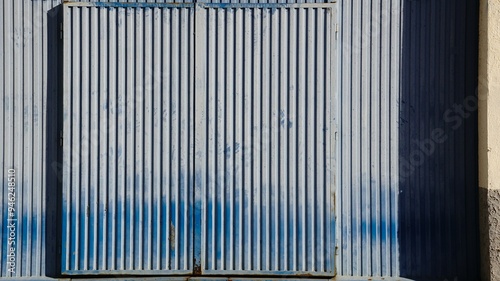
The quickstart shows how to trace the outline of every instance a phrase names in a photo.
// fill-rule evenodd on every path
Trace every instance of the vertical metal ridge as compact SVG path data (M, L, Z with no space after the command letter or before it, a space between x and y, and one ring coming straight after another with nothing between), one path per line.
M252 88L253 74L251 70L252 66L252 56L251 58L253 44L252 39L252 23L253 12L247 12L242 15L243 19L242 32L244 33L243 42L243 53L242 57L243 63L243 78L244 82L242 87L244 104L243 105L243 141L241 145L242 157L243 181L243 187L241 219L244 223L242 230L241 248L242 254L242 265L240 269L247 270L252 268L252 250L254 246L252 239L252 213L253 207L252 176L253 168L251 163L254 152L252 146L252 109L253 101Z
M33 100L33 148L31 152L33 159L33 177L32 190L36 190L35 194L36 202L34 207L33 222L34 226L31 228L35 236L35 246L31 246L37 251L31 251L36 253L32 259L34 259L33 265L35 269L30 272L31 275L41 276L45 274L41 256L45 254L45 250L42 241L45 241L44 228L43 215L42 211L45 198L45 188L44 184L36 185L39 182L45 182L45 172L42 168L45 157L44 152L40 155L35 152L40 150L46 143L46 139L43 139L39 142L36 141L36 135L41 135L43 126L45 120L44 113L40 114L39 106L38 105L42 99L42 94L36 91L36 85L44 84L35 72L41 70L40 63L41 56L34 52L41 40L39 38L43 32L36 23L41 17L42 5L38 4L32 3L32 22L33 42L32 50L33 54L33 68L32 72L33 86L32 94L34 95Z
M118 112L117 95L117 71L117 28L116 24L117 20L117 9L108 10L108 24L109 30L108 47L109 51L108 64L108 93L108 101L108 125L109 129L108 150L109 157L108 160L108 168L109 180L108 184L109 192L109 207L110 226L108 227L110 235L109 244L111 248L110 254L111 256L109 263L108 268L112 270L116 270L117 264L117 252L116 250L117 246L116 242L117 238L116 232L117 214L117 143L117 116Z
M372 207L381 205L381 171L380 162L382 157L379 152L381 144L381 117L382 111L380 105L380 96L376 93L380 93L381 84L380 81L380 68L381 62L380 55L381 37L376 35L381 34L381 15L380 13L382 0L376 0L372 2L371 17L371 21L377 21L379 24L372 26L371 34L370 51L371 55L370 66L370 90L372 109L370 118L371 120L371 129L370 136L372 141L370 144L371 152L371 176L369 180L373 182L372 191ZM383 276L381 265L382 248L381 241L381 224L382 216L380 212L372 210L371 219L372 223L371 234L371 259L372 265L371 270L371 274L377 276Z
M183 64L184 54L183 50L187 50L185 45L186 41L185 35L182 31L183 21L183 17L182 10L179 10L179 29L177 30L179 38L179 54L179 81L180 79L179 87L179 116L178 121L179 137L179 162L180 166L179 175L179 185L177 197L178 203L180 207L177 212L178 216L176 230L176 236L181 242L181 233L178 228L184 223L184 217L186 213L186 207L184 200L184 194L187 183L187 163L188 159L183 155L183 150L187 144L186 134L181 125L186 122L186 116L187 112L184 111L184 104L183 102L188 96L180 94L184 90L187 85L184 76L186 73L186 65ZM182 268L185 264L185 259L187 259L187 255L183 255L184 245L182 242L177 248L177 254L178 266Z
M152 232L154 227L152 213L153 210L152 193L153 184L152 179L152 163L153 153L152 155L153 137L152 110L153 102L152 98L153 92L153 81L152 77L154 74L153 70L152 57L153 51L152 44L154 44L152 35L153 21L152 9L146 9L144 12L144 27L145 31L144 40L145 49L144 62L145 67L144 72L144 92L145 96L144 115L144 183L145 221L144 225L146 237L144 238L145 242L145 269L152 270Z
M336 170L338 159L338 147L337 143L338 121L337 115L339 111L338 108L338 95L336 92L339 87L336 70L338 65L337 50L339 49L336 36L337 30L338 14L337 10L326 11L327 15L325 27L326 41L331 43L331 51L325 46L326 57L325 70L327 74L325 77L326 91L335 93L325 97L325 103L326 121L330 129L330 134L325 134L326 154L326 172L325 179L327 187L325 197L327 202L325 210L326 224L325 235L327 244L325 248L326 262L326 267L336 272L338 271L335 257L338 245L335 234L337 230L335 225L337 218L335 207L337 203L336 189L338 182L338 174ZM331 29L326 28L328 26L332 26Z
M6 144L5 123L6 125L5 119L6 93L5 89L6 79L6 70L4 66L6 52L5 47L7 41L4 32L5 27L8 26L3 19L6 17L4 0L0 5L0 18L4 24L4 28L0 29L0 65L3 67L0 67L0 84L1 90L0 108L4 111L0 115L0 167L3 172L7 168L5 156L6 151L5 150ZM5 253L0 256L0 276L4 276L6 271ZM4 236L6 232L5 224L0 224L0 240L4 242ZM3 205L9 197L6 197L4 192L1 192L0 199ZM0 217L3 219L6 215L4 207L0 211ZM6 246L2 245L1 244L0 248L3 254ZM5 184L2 184L2 191L5 189Z
M23 50L24 43L25 38L20 30L24 30L24 2L14 2L13 6L14 18L14 45L19 48L14 48L13 53L14 60L19 63L14 63L13 78L14 78L13 89L13 135L16 140L13 144L13 164L16 168L16 177L24 179L24 165L22 165L23 157L24 133L24 118L23 114L24 110L24 87L23 66L25 60ZM18 205L17 215L22 223L17 223L17 233L25 237L24 229L26 216L26 211L24 204L25 195L23 181L16 183L16 202ZM23 239L17 241L16 246L18 252L23 252L26 241ZM17 277L23 274L24 265L18 263L16 271Z
M38 104L42 103L42 93L36 91L36 85L44 85L43 80L40 76L34 73L44 73L41 66L41 56L34 51L41 41L40 38L43 33L43 22L41 28L37 23L42 17L42 11L43 5L32 3L32 21L31 26L33 34L33 44L32 48L33 58L33 67L32 72L33 87L32 91L33 97L32 105L33 109L33 148L31 152L33 159L33 180L31 188L35 198L33 220L33 225L31 229L34 232L35 240L33 248L37 249L33 258L32 264L35 269L30 272L31 275L40 276L45 275L45 268L42 264L42 256L46 256L45 249L43 241L45 241L45 229L44 216L42 212L44 208L44 202L46 202L46 191L45 184L36 185L39 183L44 183L46 171L43 168L43 162L46 158L46 151L41 147L46 147L47 142L45 137L40 142L36 141L36 135L42 135L46 118L45 112L40 112L40 108ZM35 152L43 150L41 154ZM43 53L44 47L41 48Z
M226 70L226 107L228 112L226 122L226 137L225 141L226 151L226 169L227 193L226 202L228 202L228 206L229 218L227 222L227 252L228 250L227 267L230 270L234 270L234 230L235 226L234 209L234 191L235 187L234 176L235 148L235 95L235 86L234 75L235 69L234 54L236 47L234 40L235 34L235 21L234 17L235 13L235 9L230 9L226 11L226 22L227 26L226 35L226 46L227 50L226 65L225 64Z
M12 110L11 102L12 98L12 72L10 68L13 64L11 55L13 46L12 41L12 20L4 20L4 27L1 32L2 32L2 57L1 59L3 63L2 72L2 104L4 112L2 115L2 146L2 165L4 169L11 168L12 164L11 155L10 157L12 146L12 137L11 128L12 120L11 116ZM5 262L6 255L4 253L8 247L3 242L1 246L2 251L2 255L0 255L0 259L2 263L0 266L2 276L11 276L11 274L7 272L6 261ZM2 1L2 18L8 18L11 14L12 1ZM2 222L2 232L0 236L4 242L7 228L6 228ZM8 211L3 208L1 209L2 219L8 217ZM6 204L8 197L5 192L2 192L2 202ZM2 186L3 190L7 190L7 184L3 182Z
M262 195L262 177L261 173L263 144L262 139L262 130L256 129L262 125L262 94L257 92L262 91L262 65L261 61L262 51L262 27L261 10L255 10L252 15L253 41L260 42L256 44L252 44L253 48L253 54L252 69L254 74L253 79L254 84L252 86L253 92L259 93L253 96L254 98L252 112L258 112L252 115L252 144L250 149L254 152L252 159L253 177L253 193L255 197L253 201L253 215L256 219L252 221L252 228L255 231L252 233L253 243L253 249L252 254L254 258L252 266L258 270L262 270L262 247L263 243L262 234Z
M279 233L278 237L279 241L278 250L279 259L278 270L287 270L288 254L285 248L287 244L288 246L287 235L284 233L288 226L287 200L286 187L288 187L287 178L287 146L288 142L286 132L283 127L287 126L288 112L287 102L288 98L286 86L289 80L287 73L286 63L287 63L287 48L286 38L287 32L286 28L289 28L286 16L288 10L282 9L279 12L280 21L279 26L279 50L280 48L279 68L279 126L278 130L279 134L279 155L278 159L279 163L279 172L278 174L280 179L278 185L279 189L278 196L279 200L277 205L279 215L282 219L282 221L279 225Z
M136 38L135 59L135 79L136 83L135 88L135 145L134 149L135 155L135 187L136 219L139 223L136 229L135 244L137 248L136 270L144 270L144 234L146 230L143 223L144 221L144 136L145 131L144 126L144 102L145 98L144 87L144 77L145 79L144 69L145 65L144 60L144 31L144 9L134 9L135 15L135 34Z
M243 42L244 31L243 26L243 10L237 9L235 12L235 44L236 48L235 57L236 66L235 73L235 96L236 100L235 109L235 119L237 122L235 125L235 145L234 150L235 156L235 185L237 192L235 195L235 212L237 228L235 235L235 270L242 270L243 258L243 226L244 222L243 217L244 206L243 193L244 186L243 177L244 170L243 161L244 147L243 130L245 125L244 122L244 114L243 107L245 102L243 90L244 79L243 72L244 65L243 54L244 47Z
M185 14L186 26L185 32L188 36L189 48L185 48L188 50L185 55L185 59L189 70L186 74L187 78L186 80L187 88L190 94L186 108L189 108L188 113L189 111L188 118L189 122L187 123L189 128L194 128L195 112L193 109L195 103L194 88L194 75L195 71L194 60L190 59L194 54L194 32L195 28L194 23L194 10L187 9L183 9ZM189 172L194 170L194 151L195 147L194 140L194 133L190 130L187 135L189 146L188 145L189 165L187 166L186 173L189 177L189 180L185 191L186 205L186 211L189 207L189 213L185 212L186 220L190 220L195 215L192 206L195 204L190 203L192 192L190 189L194 184L194 175ZM194 261L194 237L187 231L185 231L184 236L186 241L185 244L185 255L186 259L185 264L186 269L195 267ZM187 222L187 229L193 229L193 223Z
M127 228L125 223L127 210L126 209L126 133L127 129L126 116L126 106L127 102L126 98L126 72L127 68L126 57L126 12L124 8L117 11L117 69L118 73L117 78L117 91L123 95L118 95L116 108L117 112L117 146L116 150L117 166L117 183L116 187L117 199L117 216L116 220L117 226L117 240L116 245L117 249L116 258L116 270L125 270L126 240L125 237Z
M171 49L173 62L172 73L172 121L172 135L175 136L180 136L179 123L179 114L180 110L179 94L180 88L178 84L179 78L179 69L180 61L178 60L179 56L179 48L174 48L180 44L178 31L179 27L179 11L175 10L174 9L172 17L172 40ZM179 191L180 179L179 175L181 171L179 171L180 161L179 162L180 146L179 137L173 139L173 154L174 154L172 166L173 182L173 190L172 195L173 199L172 204L172 221L170 225L170 240L178 239L178 233L177 229L179 220L179 213L175 206L180 207L179 200ZM175 268L179 267L179 260L178 247L171 247L170 248L173 261L173 265Z
M316 224L314 212L315 212L315 200L314 196L315 192L315 175L314 170L315 154L315 142L314 144L315 134L314 118L315 112L315 82L316 77L314 56L316 55L315 48L315 38L316 32L314 24L316 20L314 16L314 9L305 9L306 19L305 23L306 25L305 62L306 79L305 82L305 101L304 110L305 128L304 132L305 136L305 169L304 174L305 180L305 198L304 202L305 214L305 224L304 228L305 240L305 271L314 271L315 251L315 224Z
M401 12L403 9L401 0L392 0L391 5L391 50L393 51L391 59L391 87L390 106L391 110L390 137L390 141L391 147L400 147L400 144L398 135L400 128L399 124L400 96L401 89L400 82L402 76L400 72L401 58L401 47L402 43L401 32L402 21ZM391 264L391 272L387 275L400 276L400 254L399 250L400 244L398 237L400 221L399 216L400 173L398 160L400 156L399 151L394 151L390 153L391 158L390 165L391 205L391 219L394 223L391 224L391 251L392 253L390 262Z
M298 228L299 246L298 255L300 258L297 270L306 271L306 260L307 256L306 251L306 229L303 227L306 223L306 210L305 206L306 192L306 180L305 176L306 166L305 143L306 131L305 105L306 107L306 95L301 95L297 94L299 107L298 112L298 116L302 116L298 120L298 166L298 185L300 189L299 194L299 201L298 205L299 213L299 217L298 224L302 226ZM298 92L306 92L306 75L303 74L307 72L306 67L306 32L307 28L306 23L306 9L298 9L299 17L299 26L298 47L299 61L297 70L299 74L298 85Z
M134 219L135 215L134 197L135 165L134 149L135 145L134 138L135 124L134 120L135 116L134 98L135 88L135 81L134 77L135 73L135 62L134 58L135 50L135 36L134 27L135 13L131 10L127 10L127 23L126 27L128 40L127 45L127 89L126 93L127 107L127 151L126 155L127 161L127 169L126 174L127 184L126 188L127 208L128 212L127 219L129 227L127 231L129 235L125 238L128 239L128 249L127 261L124 267L135 269L135 258L137 255L134 247L135 243L134 239L135 229Z
M72 112L75 117L72 121L72 138L71 136L72 151L76 154L71 160L71 178L72 182L70 192L72 199L71 203L75 205L73 215L72 231L75 237L71 237L73 246L75 250L73 252L74 258L73 268L80 268L81 259L80 255L84 252L80 251L82 239L80 239L81 235L81 228L80 224L82 220L80 180L80 159L81 155L80 136L81 130L80 126L81 122L81 113L80 100L81 96L73 96L71 99ZM81 73L81 53L80 36L76 36L72 38L72 46L74 51L72 55L72 74L76 76ZM81 10L77 9L73 9L72 12L73 13L72 18L74 20L73 29L76 32L81 32ZM72 91L78 92L81 91L81 81L79 76L78 79L74 80L72 84Z
M161 137L164 141L164 146L162 146L161 162L162 170L161 176L162 196L162 214L164 214L164 218L162 225L163 234L161 240L165 242L161 250L164 261L161 265L161 268L169 268L171 259L170 252L171 245L170 236L170 227L171 217L170 213L171 191L171 136L169 132L171 128L171 115L172 115L170 98L171 100L171 84L169 79L171 66L170 59L171 59L170 52L171 27L170 22L172 12L169 10L161 10L162 21L161 24L161 29L163 34L161 46L162 50L166 50L162 54L162 72L167 79L162 80L162 91L161 106L162 110L160 110L162 123L161 131L162 133Z
M325 101L324 96L333 94L330 92L326 92L323 81L328 80L328 75L323 72L324 70L323 64L326 62L324 53L325 45L331 47L329 43L325 41L323 28L325 28L324 19L324 10L316 9L316 29L317 31L316 46L317 53L316 58L316 73L319 81L316 82L316 121L316 156L316 190L315 201L320 203L317 208L315 216L318 220L316 224L316 260L315 271L326 272L324 254L323 250L325 247L325 237L323 237L323 229L325 225L323 209L324 210L324 202L332 197L324 195L327 188L327 184L324 179L326 164L324 161L325 153L325 140L323 136L326 135L330 126L324 122L326 116L324 111Z
M368 231L371 223L369 215L371 206L369 197L371 188L369 166L370 168L370 148L369 144L370 118L369 113L371 112L369 98L370 83L369 74L370 69L369 64L370 59L369 55L370 45L370 19L368 16L371 12L371 2L361 9L360 14L360 32L366 36L360 36L361 55L360 70L360 110L360 138L361 140L359 145L360 149L360 196L361 205L360 210L360 222L361 220L360 234L361 256L359 269L360 275L372 275L370 267L371 266L370 255L371 257L370 235Z
M98 269L98 260L97 255L99 247L98 228L99 217L98 213L99 209L99 193L98 189L99 177L99 152L98 145L99 141L97 133L99 129L99 114L100 110L99 105L99 98L98 91L99 87L98 76L98 49L97 47L99 43L98 40L99 37L97 32L93 32L91 35L88 47L90 51L90 98L90 123L91 129L89 137L90 139L90 158L89 162L91 167L89 172L90 180L90 187L94 187L90 191L90 218L91 222L89 232L91 232L89 242L91 249L89 249L89 268L93 270ZM94 10L89 10L89 25L91 30L97 30L97 25L98 13Z
M24 225L22 225L23 234L26 238L22 242L27 252L31 252L32 246L32 223L33 201L32 176L33 161L31 148L33 147L32 143L33 139L32 134L32 106L33 92L32 77L32 71L29 71L33 68L32 61L32 45L33 35L24 37L23 44L23 64L30 66L26 68L23 67L23 78L24 82L23 88L22 125L21 127L23 131L22 158L20 158L23 163L23 174L24 181L22 182L23 198L24 205L23 218ZM32 4L28 4L23 6L23 19L28 19L27 22L23 21L23 29L32 30L32 18L31 11ZM20 266L21 272L30 274L32 271L32 255L27 255L25 263Z
M280 114L279 107L279 63L278 28L280 23L279 18L279 13L277 10L269 15L270 19L270 89L269 93L270 97L270 134L269 138L270 146L270 205L270 225L271 223L270 236L271 243L270 252L270 270L277 271L279 262L279 212L279 194L277 194L279 189L279 145L278 141L279 127L279 118Z
M215 166L217 161L216 157L207 159L207 181L205 198L207 211L203 218L207 223L207 228L205 231L205 239L202 239L202 247L201 256L202 262L204 259L207 268L213 270L217 267L217 260L215 248L216 238L215 234L217 223L217 207L216 188L217 176ZM207 42L206 58L207 68L206 66L209 97L207 100L207 125L206 123L208 141L207 146L207 155L213 155L216 150L217 144L216 124L218 124L217 113L213 108L216 108L217 98L216 94L217 88L217 70L214 62L217 55L215 51L216 49L216 38L210 37ZM216 27L216 20L212 9L206 15L206 20L205 24ZM211 221L209 218L213 218Z
M297 131L299 116L297 110L297 78L298 73L297 68L297 51L299 47L297 35L297 10L289 10L289 42L294 42L289 45L289 64L287 69L288 81L286 89L289 93L288 101L289 111L289 121L284 123L288 129L289 147L287 153L289 157L289 162L298 164L297 157ZM296 165L291 165L287 172L288 181L291 187L288 201L289 213L288 223L291 225L287 231L290 235L289 240L285 244L290 257L287 263L287 270L298 271L297 264L298 257L297 246L298 236L297 238L298 220L297 212L298 206L298 188L297 171L299 170ZM285 40L284 44L289 44Z
M91 147L88 142L90 136L89 131L89 123L88 116L90 116L89 107L89 95L82 95L82 104L81 108L82 112L81 131L82 146L81 153L82 158L81 160L82 164L81 173L82 178L81 181L81 186L89 186L88 177L89 173L88 168L89 159L87 158L89 154L87 150ZM88 44L89 34L88 9L83 9L81 16L81 33L82 31L81 46L82 52L81 56L82 64L81 70L82 74L82 79L81 92L89 92L89 48L87 48ZM82 252L83 250L83 268L88 270L89 264L88 265L89 257L89 214L90 210L89 197L90 188L86 190L82 192L83 198L82 202L85 215L83 230L84 233L82 239L84 240Z

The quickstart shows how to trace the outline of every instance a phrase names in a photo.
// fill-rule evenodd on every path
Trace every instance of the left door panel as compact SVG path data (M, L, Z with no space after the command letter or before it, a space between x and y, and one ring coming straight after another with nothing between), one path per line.
M63 33L64 51L63 125L62 273L67 275L78 274L123 274L172 275L192 273L193 221L192 175L193 155L193 24L194 12L192 4L147 4L130 6L126 4L81 3L75 4L65 3L64 8Z

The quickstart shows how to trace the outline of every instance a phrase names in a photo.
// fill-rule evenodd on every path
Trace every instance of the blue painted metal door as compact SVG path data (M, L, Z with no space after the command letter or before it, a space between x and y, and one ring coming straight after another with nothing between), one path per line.
M63 132L63 225L62 270L64 274L191 274L193 267L192 172L193 99L192 80L193 66L193 5L164 5L147 8L132 6L74 3L64 6L64 66L65 70Z
M196 126L195 131L195 205L200 207L196 210L195 249L196 266L202 274L213 275L225 274L334 276L334 149L333 140L335 131L334 112L335 7L333 3L285 4L226 4L208 3L196 6L196 45L205 47L195 49Z
M63 134L63 237L62 268L64 274L233 275L255 274L273 275L334 276L334 133L335 7L333 3L247 4L198 3L194 4L78 4L64 5L64 65L65 69Z

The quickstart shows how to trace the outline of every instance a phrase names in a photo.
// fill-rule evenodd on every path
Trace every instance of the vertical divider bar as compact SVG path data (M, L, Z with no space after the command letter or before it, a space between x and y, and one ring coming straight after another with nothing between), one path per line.
M206 200L205 200L207 157L206 153L207 137L207 106L206 87L207 83L206 78L207 71L206 70L207 61L206 48L207 31L206 22L206 10L201 4L195 3L194 6L194 54L194 64L195 68L194 79L194 118L195 122L194 129L194 171L195 175L194 190L194 238L193 275L201 275L202 271L205 267L205 259L201 254L206 252L204 248L206 244L201 242L205 240L206 233L202 226L202 217L206 208Z
M336 233L337 211L336 209L338 197L337 189L339 185L337 180L340 174L338 170L338 164L337 160L339 156L338 151L339 151L337 138L338 132L339 95L338 84L339 67L337 63L337 58L339 50L338 45L340 41L337 39L338 25L337 27L338 5L330 9L331 13L329 17L330 30L329 43L330 48L329 53L329 60L330 64L328 68L330 78L329 91L328 117L330 124L329 146L330 148L328 155L330 168L329 173L330 180L328 180L330 200L329 204L330 208L328 212L328 224L329 229L328 248L331 250L327 252L328 258L327 269L337 275L336 260L337 255L336 250L337 241L336 240Z

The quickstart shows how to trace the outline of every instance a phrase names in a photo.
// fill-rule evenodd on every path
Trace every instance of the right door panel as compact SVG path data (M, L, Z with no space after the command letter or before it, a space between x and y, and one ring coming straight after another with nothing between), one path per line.
M334 98L334 6L329 4L202 4L196 13L197 79L195 88L197 98L196 157L195 164L197 177L196 188L200 193L201 210L198 230L201 237L200 253L201 269L204 274L271 274L321 276L334 276L334 230L333 139L335 130L333 114ZM198 46L207 46L203 51Z

